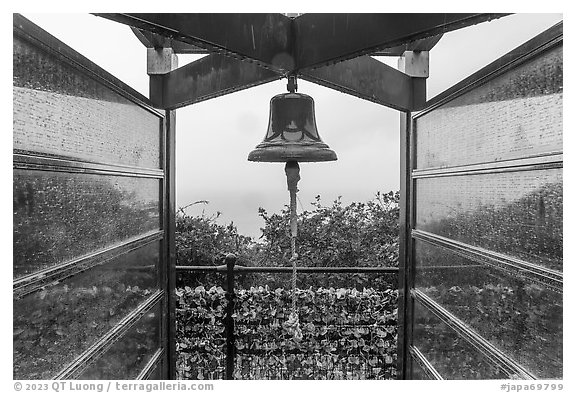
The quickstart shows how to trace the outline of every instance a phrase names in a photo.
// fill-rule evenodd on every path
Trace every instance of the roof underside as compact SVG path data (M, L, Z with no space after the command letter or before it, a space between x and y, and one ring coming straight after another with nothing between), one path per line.
M173 109L292 75L365 99L401 110L413 110L422 104L422 92L425 96L425 78L414 78L371 58L371 56L400 56L407 52L429 52L438 42L444 33L501 17L507 14L304 14L294 17L281 14L96 14L96 15L130 26L140 41L148 48L171 48L175 54L209 54L203 58L166 74L151 76L151 99L162 108Z

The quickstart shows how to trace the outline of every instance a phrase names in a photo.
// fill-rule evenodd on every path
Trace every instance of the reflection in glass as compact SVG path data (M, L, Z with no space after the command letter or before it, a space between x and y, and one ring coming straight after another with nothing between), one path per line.
M13 200L14 262L13 266L15 278L59 263L65 262L83 255L160 228L159 200L160 180L154 179L63 173L58 172L15 170L13 177L14 185Z
M13 324L14 328L14 379L48 379L53 377L91 345L114 326L157 288L156 272L159 256L160 242L155 242L137 250L117 257L104 264L100 265L50 286L14 302Z
M160 338L160 328L161 309L159 303L149 311L145 313L137 323L122 337L116 342L93 364L80 375L77 379L92 379L96 380L107 379L119 380L134 379L137 377L161 345Z
M135 104L114 91L107 86L84 74L52 55L38 49L16 35L14 39L13 90L13 145L15 150L32 152L98 162L154 168L160 168L161 117Z
M416 228L518 258L546 267L562 271L563 249L563 200L562 169L518 172L418 179L416 183Z
M444 379L506 379L511 377L492 363L448 326L419 303L415 301L415 314L413 338L413 345L417 347Z
M418 153L417 164L418 169L490 162L519 158L557 151L562 151L563 105L563 66L562 47L558 47L474 89L427 113L416 120L416 148Z
M415 245L416 275L416 287L471 327L487 340L521 364L539 378L562 378L562 329L563 325L562 294L553 292L538 284L527 281L519 277L514 277L498 269L476 263L450 251L416 240Z

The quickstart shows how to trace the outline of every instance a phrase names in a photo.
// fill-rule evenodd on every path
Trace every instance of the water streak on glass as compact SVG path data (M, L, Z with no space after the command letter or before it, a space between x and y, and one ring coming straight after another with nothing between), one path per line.
M86 254L159 229L160 225L160 180L154 179L64 173L43 171L15 170L13 177L13 226L14 278L79 257Z
M134 308L148 297L157 287L156 269L158 265L160 242L155 242L137 250L117 257L109 261L61 282L47 287L20 300L15 300L13 317L14 333L13 349L14 359L14 379L49 379L53 377L113 327Z
M416 184L416 228L511 256L549 268L562 271L563 252L563 198L562 169L546 170L463 176L417 179Z
M563 65L562 48L559 47L474 89L427 113L416 120L416 147L418 154L417 169L480 163L519 158L562 150L563 106Z
M419 303L415 301L415 314L413 338L413 343L444 379L506 379L510 376L487 359L453 330Z
M476 263L450 251L416 239L415 244L416 276L416 287L467 324L487 340L521 364L539 378L562 378L562 329L563 325L562 304L562 294L551 291L540 284L528 281L520 277L515 277L496 268Z
M105 353L92 365L79 376L78 379L111 380L126 379L135 379L148 363L155 353L161 347L160 336L160 319L162 315L162 311L159 303L149 311L145 313L137 323Z
M106 86L51 55L31 45L15 35L14 39L13 88L13 146L15 150L103 163L120 164L150 168L160 168L161 122L160 117L123 97Z

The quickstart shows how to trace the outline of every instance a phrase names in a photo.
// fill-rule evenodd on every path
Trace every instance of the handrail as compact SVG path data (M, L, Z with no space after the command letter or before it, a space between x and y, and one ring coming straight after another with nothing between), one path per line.
M399 273L399 267L298 267L298 273L384 273ZM247 266L235 265L233 269L234 273L292 273L292 267L284 266ZM183 265L177 266L176 267L177 272L210 272L227 273L227 265L209 266Z

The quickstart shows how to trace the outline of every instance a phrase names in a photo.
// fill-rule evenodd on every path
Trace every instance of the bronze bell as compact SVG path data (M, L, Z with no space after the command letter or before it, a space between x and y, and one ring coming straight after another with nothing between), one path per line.
M320 138L317 131L314 110L314 101L309 95L293 92L276 95L271 99L269 123L267 133L264 139L248 156L248 161L267 162L287 162L291 161L304 162L337 161L336 153L327 146Z

